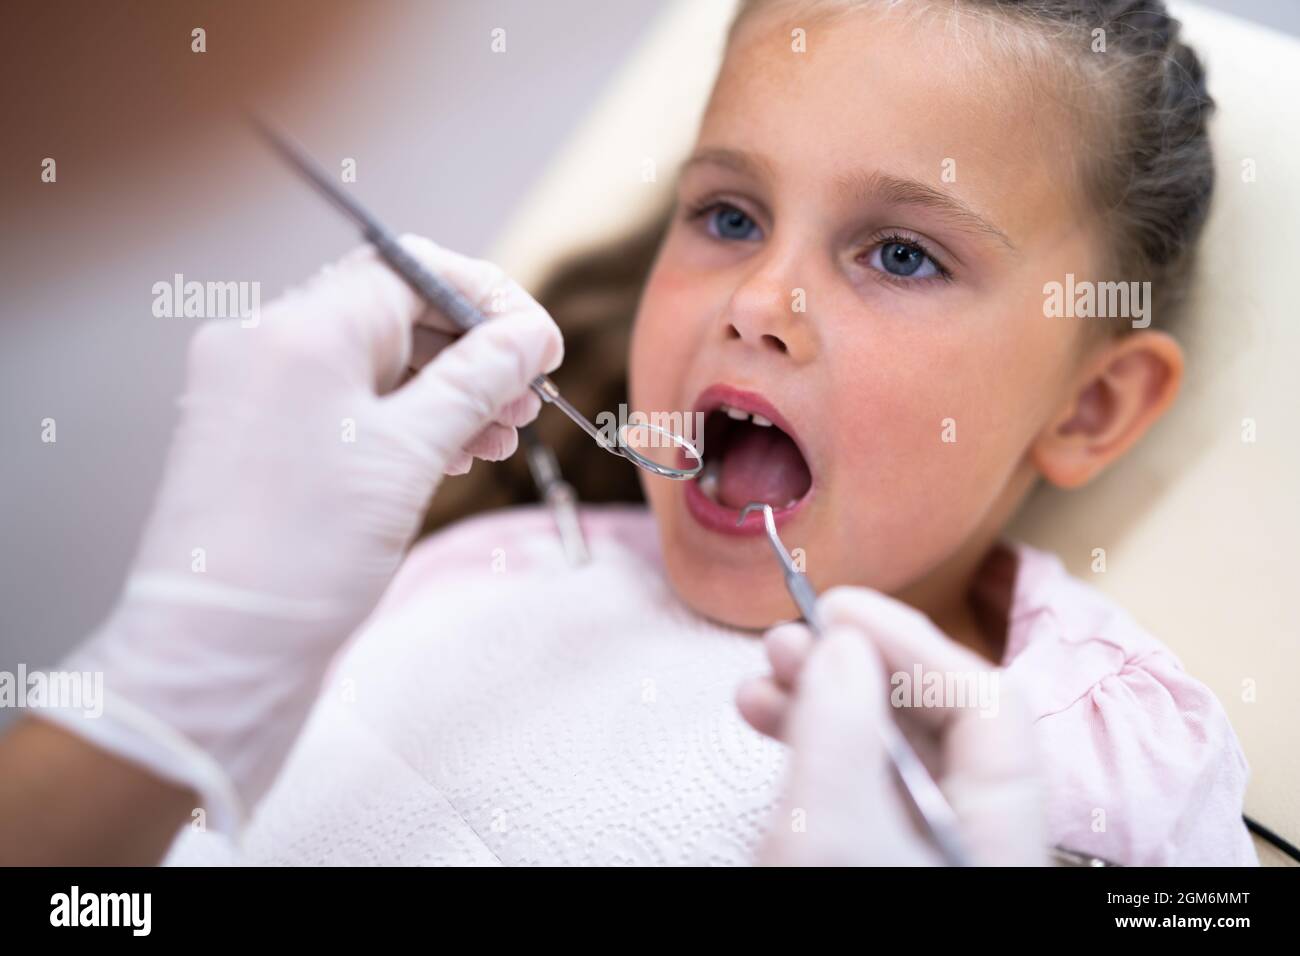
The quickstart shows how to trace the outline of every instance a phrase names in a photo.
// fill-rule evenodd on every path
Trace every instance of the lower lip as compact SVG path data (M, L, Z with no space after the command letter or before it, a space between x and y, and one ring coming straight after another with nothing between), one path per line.
M709 530L723 534L737 536L752 536L765 534L763 511L753 511L738 525L739 510L726 507L708 498L701 490L696 480L687 481L684 493L687 510L698 523ZM782 509L773 508L774 520L778 527L792 519L804 506L811 496L811 488L794 505Z

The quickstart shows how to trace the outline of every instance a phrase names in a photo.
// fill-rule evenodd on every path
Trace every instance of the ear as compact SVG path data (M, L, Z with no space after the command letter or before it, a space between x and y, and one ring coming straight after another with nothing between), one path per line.
M1084 363L1069 399L1034 441L1030 456L1039 474L1059 487L1074 488L1084 485L1123 455L1172 404L1182 381L1184 366L1183 350L1171 336L1161 331L1144 330L1105 340Z

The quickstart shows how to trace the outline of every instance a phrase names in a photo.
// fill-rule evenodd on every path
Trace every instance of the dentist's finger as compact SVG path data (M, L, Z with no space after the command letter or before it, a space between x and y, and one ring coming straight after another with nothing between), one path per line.
M779 687L771 677L756 677L745 680L737 687L735 702L742 717L755 731L778 740L783 740L784 725L793 700L788 691Z
M512 456L517 449L519 442L517 428L527 424L535 418L542 400L530 389L524 396L507 405L497 417L496 421L486 426L462 449L464 457L458 457L454 463L458 471L446 469L445 473L451 475L462 474L470 470L473 457L488 461L501 461Z
M336 264L325 267L304 285L289 292L281 301L293 317L291 334L306 341L325 342L333 332L341 336L342 344L367 358L374 386L381 395L395 386L410 365L418 369L462 330L430 306L393 267L383 260L374 246L368 244L353 250ZM492 288L512 289L510 279L493 263L464 256L420 236L406 234L398 240L403 249L427 269L440 277L478 306L492 298Z
M803 804L843 806L854 818L859 818L865 804L860 798L887 778L886 756L879 732L880 723L887 719L881 665L874 651L850 628L830 628L810 658L789 718L788 739L793 750L792 793Z
M818 610L826 621L860 628L879 650L887 672L910 673L919 664L923 673L942 674L985 689L965 705L908 707L905 714L937 735L942 788L962 821L972 855L983 864L1036 865L1043 863L1044 828L1036 745L1025 696L1013 677L941 633L924 615L886 596L862 588L837 588L824 594Z
M765 652L772 669L772 675L778 686L790 691L796 686L799 675L812 651L814 638L809 626L800 622L787 622L770 629L764 637Z
M393 388L409 367L418 371L464 331L449 318L433 308L372 247L367 245L353 251L335 267L327 267L302 290L311 308L297 310L299 315L310 320L317 328L304 327L301 333L320 335L321 315L332 315L342 322L349 337L362 346L361 351L369 356L377 389L382 395ZM542 308L496 264L466 256L418 235L405 234L398 240L403 249L426 268L463 295L491 320Z
M537 416L541 408L542 400L530 387L521 397L513 401L503 408L496 420L499 424L513 428L518 428L531 423Z
M811 651L813 639L810 629L802 622L789 622L772 627L764 637L765 652L773 671L771 676L751 678L741 683L737 689L736 704L742 716L757 732L782 740L782 729L792 701L791 693L804 662Z
M385 399L397 420L404 421L413 440L423 444L440 469L451 460L488 424L497 420L504 410L522 397L532 379L558 366L564 350L558 329L541 306L486 322L465 333L422 369L414 379Z
M463 452L456 456L444 467L444 475L453 477L466 474L471 470L473 462L473 456Z
M488 319L526 308L533 300L501 267L487 260L471 257L442 246L425 237L409 233L401 236L399 242L403 249L437 277L454 288ZM425 330L457 337L465 331L449 317L427 306L414 316Z
M819 598L817 608L825 627L846 626L865 634L878 651L889 673L911 673L918 664L926 672L977 678L980 674L996 670L995 665L955 642L936 627L927 616L901 602L869 589L857 587L838 587L827 591ZM942 727L953 715L953 709L944 707L910 708L922 724L933 729Z
M914 863L933 862L930 853L915 836L899 794L893 783L880 735L880 722L887 719L881 666L870 646L852 629L830 628L814 649L801 676L787 734L791 749L785 801L787 807L805 810L805 831L799 834L782 834L774 839L776 851L766 859L787 865L809 864Z
M250 357L255 361L264 356L278 368L295 359L343 370L362 385L383 394L399 381L411 358L411 327L428 306L382 261L372 247L360 247L333 264L327 265L303 283L290 288L265 307L246 341L257 346Z
M542 402L541 398L531 388L500 411L495 422L508 428L518 428L533 422L539 413ZM417 374L420 368L433 358L431 354L422 362L415 358L400 384L404 384ZM420 351L417 338L416 353Z
M480 431L463 449L467 455L487 461L501 461L513 455L518 445L518 435L516 429L493 422Z
M1047 838L1037 749L1028 712L1013 682L1003 681L999 687L997 711L990 716L974 708L957 709L942 742L944 771L941 787L962 822L968 848L976 860L985 865L1044 866Z
M993 665L945 635L925 614L896 599L867 588L840 585L827 591L818 600L818 610L826 627L842 622L861 628L880 641L879 647L888 665L890 654L905 655L909 661L914 657L939 667L989 667Z

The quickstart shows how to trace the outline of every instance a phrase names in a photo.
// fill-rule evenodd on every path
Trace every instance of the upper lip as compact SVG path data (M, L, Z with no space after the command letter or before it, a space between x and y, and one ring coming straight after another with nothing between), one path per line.
M718 383L707 387L696 400L695 410L706 415L724 405L758 415L770 421L790 438L795 444L812 474L812 460L805 445L796 430L778 408L759 393L730 385ZM707 455L707 449L701 449L702 454Z

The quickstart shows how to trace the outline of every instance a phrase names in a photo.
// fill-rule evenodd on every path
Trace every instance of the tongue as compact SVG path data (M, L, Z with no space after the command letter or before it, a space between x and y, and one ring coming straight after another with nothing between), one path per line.
M804 495L810 486L811 476L801 453L788 435L776 428L744 425L737 429L738 433L730 438L720 470L717 500L726 507L740 509L752 501L766 502L777 509Z

